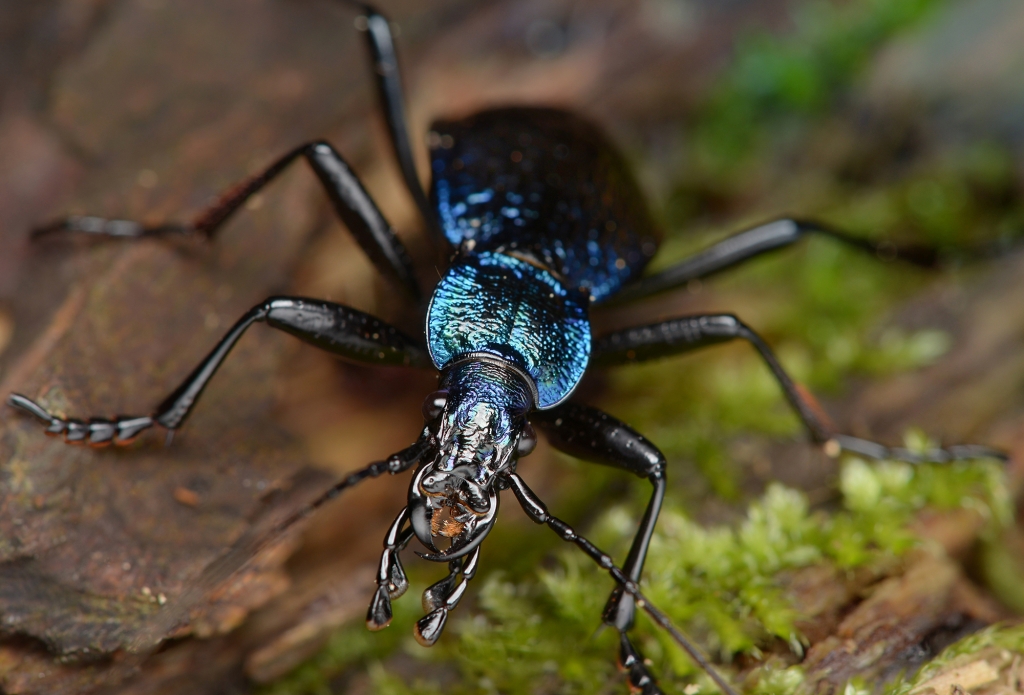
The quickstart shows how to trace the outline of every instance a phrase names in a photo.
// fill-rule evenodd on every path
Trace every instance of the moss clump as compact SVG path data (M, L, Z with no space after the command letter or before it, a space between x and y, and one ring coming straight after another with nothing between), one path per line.
M781 638L798 654L804 641L795 625L802 613L791 603L776 577L785 570L824 564L846 569L886 563L916 545L909 526L921 508L967 508L980 510L996 527L1010 516L1000 467L992 461L923 467L889 461L870 465L852 456L844 462L840 480L842 508L832 514L811 510L804 494L775 483L753 504L740 526L701 527L671 504L663 513L647 564L642 590L677 623L726 660L741 653L759 658L762 648ZM442 689L428 678L411 686L373 663L404 644L410 655L459 671L458 683L444 685L444 693L565 694L601 692L619 680L612 657L617 644L612 630L600 630L600 613L613 582L574 548L560 550L556 569L538 569L516 580L497 572L481 583L477 615L457 614L449 631L455 634L429 652L414 645L404 628L369 634L361 624L339 632L320 655L264 692L331 693L328 679L348 669L368 669L375 693L432 695ZM714 692L714 687L666 635L640 615L635 637L668 693ZM640 512L620 505L602 514L590 535L600 546L623 556ZM752 692L790 693L800 686L800 668L776 666L770 661L746 683ZM414 601L396 601L396 625L405 627L420 616Z
M737 43L734 61L706 102L694 126L694 158L701 173L719 185L734 183L741 172L756 169L768 142L792 135L793 127L821 115L835 104L877 49L891 37L917 24L944 0L863 0L839 3L820 1L806 2L792 8L792 31L780 37L751 32Z
M803 493L772 484L762 498L751 505L742 525L705 528L694 523L676 508L665 509L652 545L643 583L644 592L675 621L727 659L736 654L760 655L759 648L780 637L800 653L802 638L794 625L800 614L776 581L780 571L826 563L848 570L898 556L916 544L908 524L923 507L967 507L984 509L991 520L1008 518L1000 470L995 464L914 467L896 462L871 466L853 457L844 464L841 486L844 509L834 514L811 511ZM511 582L497 575L488 579L481 593L481 615L456 622L459 641L448 654L457 661L467 684L501 683L500 693L587 693L600 691L615 675L609 656L614 650L614 635L597 634L600 610L613 583L576 551L560 552L558 569L537 571L537 581ZM704 693L714 688L667 636L642 618L636 632L646 656L653 661L665 692L683 692L694 678ZM639 515L620 507L603 514L591 536L601 545L621 551L627 545ZM755 688L796 687L800 670L776 669L758 674L765 682ZM479 692L470 685L452 692Z
M965 638L950 646L910 678L900 678L886 686L884 695L908 695L912 693L946 695L955 683L964 691L975 693L1003 693L1019 691L1020 664L1024 650L1024 624L993 626Z

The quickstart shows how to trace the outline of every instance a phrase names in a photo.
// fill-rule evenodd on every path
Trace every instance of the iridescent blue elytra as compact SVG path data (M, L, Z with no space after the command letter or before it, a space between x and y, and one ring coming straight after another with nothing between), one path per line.
M581 379L590 355L589 305L607 299L641 271L657 248L657 234L641 195L624 162L597 128L575 115L553 109L509 108L486 111L459 121L439 122L433 126L431 160L433 179L431 195L446 237L458 250L452 264L434 291L427 321L428 345L435 365L443 370L462 354L481 352L504 358L534 379L538 394L537 408L549 408L566 399Z

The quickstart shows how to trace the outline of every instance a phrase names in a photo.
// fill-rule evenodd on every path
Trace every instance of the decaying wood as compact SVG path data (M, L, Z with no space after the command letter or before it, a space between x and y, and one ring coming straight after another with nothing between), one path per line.
M66 210L151 219L187 216L218 191L299 142L326 135L356 164L384 209L416 248L417 225L382 136L359 39L350 29L351 13L325 4L235 0L191 4L56 0L29 8L0 7L0 24L19 40L0 41L0 107L0 396L17 389L70 416L146 413L197 362L232 321L264 296L283 291L316 294L409 321L353 244L330 218L309 172L290 174L250 205L214 244L154 241L131 244L60 240L29 246L26 229ZM217 692L277 678L321 646L332 630L364 612L382 532L401 504L405 481L383 480L321 513L302 538L304 551L286 568L300 534L282 537L239 571L182 606L179 599L233 543L300 505L340 473L406 445L419 427L419 402L433 378L348 368L258 327L245 337L204 395L201 407L169 447L151 432L125 450L84 450L42 437L38 423L2 408L0 422L0 689L13 693L140 692ZM531 56L520 39L536 19L568 16L571 3L448 2L426 11L413 2L381 3L406 29L400 40L409 80L414 134L425 132L429 118L507 102L552 103L584 110L632 148L647 135L676 137L680 118L705 93L729 51L729 38L752 24L780 31L776 1L678 20L650 14L655 4L605 0L573 8L582 33L558 59ZM902 320L937 311L955 340L953 352L929 369L865 386L829 408L841 424L895 440L908 424L924 423L948 440L984 440L1024 454L1020 385L1024 379L1024 257L1015 253L914 299ZM944 550L918 553L897 564L850 577L812 568L789 577L788 588L807 609L809 692L831 692L853 675L875 681L913 663L916 648L943 630L989 623L1006 615L965 578L959 561L977 539L974 520L927 518ZM933 678L920 692L993 687L1021 671L1020 662L995 653ZM812 453L805 473L783 472L790 484L820 485L822 460ZM191 617L154 636L151 627L168 605ZM697 308L678 298L651 305L651 313ZM543 446L528 464L544 490ZM150 655L155 638L180 638L166 650Z

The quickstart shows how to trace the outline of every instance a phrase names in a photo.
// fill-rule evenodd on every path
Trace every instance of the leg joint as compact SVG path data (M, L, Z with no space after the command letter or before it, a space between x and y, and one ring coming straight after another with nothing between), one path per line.
M309 156L314 156L318 155L325 156L336 156L336 152L331 144L327 141L323 139L318 139L309 143L302 148L303 153Z
M655 450L657 454L657 458L651 468L647 476L653 484L657 484L657 482L665 478L667 463L665 457L659 450Z
M732 337L741 336L746 337L746 334L751 332L749 328L734 314L719 314L700 317L699 322L701 332L705 335L719 337Z

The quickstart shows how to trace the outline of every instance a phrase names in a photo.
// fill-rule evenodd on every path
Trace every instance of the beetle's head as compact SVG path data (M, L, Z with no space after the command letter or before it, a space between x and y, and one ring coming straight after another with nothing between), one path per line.
M480 544L493 525L497 515L502 473L511 470L517 458L531 452L537 439L525 416L534 401L529 377L497 358L483 359L475 356L452 365L443 376L440 390L431 394L424 404L424 414L436 433L437 455L416 470L409 492L409 510L412 527L419 540L433 552L423 557L438 561L447 561L467 554ZM437 544L449 546L441 551Z

